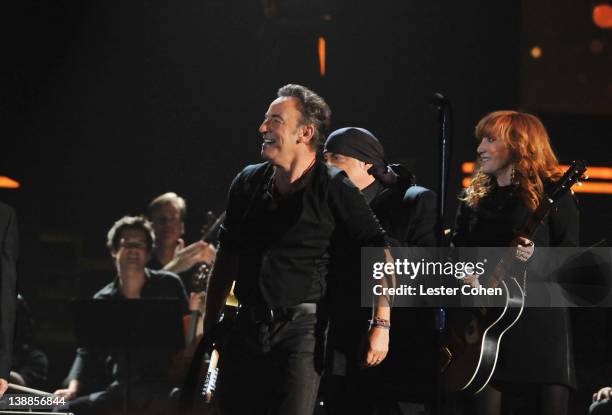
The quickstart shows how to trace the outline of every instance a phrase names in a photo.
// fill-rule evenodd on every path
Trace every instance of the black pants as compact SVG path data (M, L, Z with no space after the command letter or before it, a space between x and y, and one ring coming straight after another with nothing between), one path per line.
M239 316L235 327L221 353L220 372L217 393L218 402L223 415L245 415L249 414L274 415L312 415L317 395L322 369L322 354L325 336L325 322L315 314L300 315L288 321L282 320L269 323L255 323L247 314Z

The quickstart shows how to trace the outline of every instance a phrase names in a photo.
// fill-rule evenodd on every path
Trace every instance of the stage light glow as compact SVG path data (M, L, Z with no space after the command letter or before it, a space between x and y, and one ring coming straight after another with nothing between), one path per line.
M577 193L602 194L612 194L612 183L602 182L583 182L581 185L572 187L572 190Z
M542 50L539 46L535 46L531 48L530 52L531 56L535 59L539 59L542 55Z
M326 72L326 41L325 37L319 37L318 40L318 54L319 58L320 74L323 78L325 76Z
M0 176L0 188L6 188L15 189L20 187L20 183L17 181L5 176Z
M593 9L592 17L594 22L596 26L602 29L612 29L612 5L601 3L603 4L596 5Z
M461 168L463 173L466 174L470 174L474 172L475 168L475 163L473 162L463 162Z
M601 53L603 51L604 47L604 43L599 39L592 39L590 43L589 42L589 47L592 53L597 54Z
M573 186L572 189L575 193L600 194L612 194L612 183L604 182L580 182L582 183ZM467 177L462 180L462 187L467 188L471 183L471 178Z
M595 179L612 180L612 167L588 166L586 175L587 174L590 179ZM466 174L470 174L474 173L475 169L475 162L464 162L461 167L462 173ZM568 169L570 165L560 165L560 170L564 171Z
M577 193L598 194L612 194L612 182L586 181L572 187L572 190ZM612 180L612 167L591 166L587 168L586 174L589 179ZM473 162L464 162L461 166L462 173L466 174L470 174L474 173L476 164ZM462 180L462 187L467 188L471 183L471 177L464 177ZM560 165L560 171L564 171L568 169L570 165Z

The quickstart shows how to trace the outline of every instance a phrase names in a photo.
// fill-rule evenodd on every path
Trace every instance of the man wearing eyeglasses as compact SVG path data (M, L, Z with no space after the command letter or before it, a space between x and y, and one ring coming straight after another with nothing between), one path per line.
M150 413L165 413L171 405L168 397L172 386L168 378L169 355L154 349L141 351L130 360L129 368L123 355L118 352L110 352L106 357L83 348L79 348L68 378L68 388L56 390L55 394L63 397L69 401L68 410L79 415L98 414L107 414L122 408L125 398L123 394L128 370L130 374L129 380L130 396L129 408ZM151 223L144 218L125 216L116 222L108 233L107 244L117 271L117 277L94 295L94 299L105 300L114 300L148 298L166 298L179 300L183 314L189 314L189 308L184 287L177 275L166 271L154 271L145 267L150 258L155 239ZM105 371L100 365L110 369L110 382L104 390L82 395L88 383L97 375ZM160 337L165 335L160 329Z

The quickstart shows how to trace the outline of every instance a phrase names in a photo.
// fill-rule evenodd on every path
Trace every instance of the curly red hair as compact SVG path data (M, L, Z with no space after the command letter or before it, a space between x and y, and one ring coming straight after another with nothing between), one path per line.
M536 209L544 193L544 181L554 181L560 177L559 164L550 144L550 140L545 128L540 120L535 115L513 111L495 111L482 118L478 123L475 129L475 136L479 142L484 137L494 137L503 141L509 151L514 170L513 177L513 183L518 189L519 197L532 212ZM481 171L479 164L463 199L471 207L476 207L483 198L489 194L495 182L494 177Z

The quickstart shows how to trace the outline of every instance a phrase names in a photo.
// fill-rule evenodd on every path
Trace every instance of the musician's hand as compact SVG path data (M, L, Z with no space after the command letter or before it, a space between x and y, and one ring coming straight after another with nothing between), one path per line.
M533 254L535 249L534 242L524 237L519 237L517 242L518 242L516 253L516 257L520 262L526 262L530 259Z
M196 264L205 262L210 265L214 261L216 254L216 250L214 246L203 241L196 242L184 248L184 241L179 239L174 258L164 267L164 270L179 273L190 269Z
M54 394L64 398L69 401L75 399L77 395L79 387L79 381L75 379L74 379L69 382L68 388L64 389L59 389L52 393Z
M478 275L468 274L470 275L466 275L463 279L463 283L470 286L474 288L477 288L481 286L481 285L479 281L479 275Z
M362 366L367 367L371 367L379 365L386 357L389 349L389 329L378 327L372 327L369 332L366 345L367 349Z
M609 387L604 387L602 388L597 392L593 394L593 400L595 401L599 401L605 399L612 399L612 387L608 386Z
M204 312L205 303L204 301L205 297L205 293L203 292L197 293L191 292L190 294L189 305L189 309L192 311L199 311L202 315Z
M0 378L0 397L2 397L6 391L8 387L8 383L6 379Z
M76 392L67 388L65 389L59 389L53 392L53 394L64 398L69 401L75 399L76 395Z
M60 389L56 390L53 394L64 398L69 401L75 399L76 397L76 391L67 388L65 389Z

